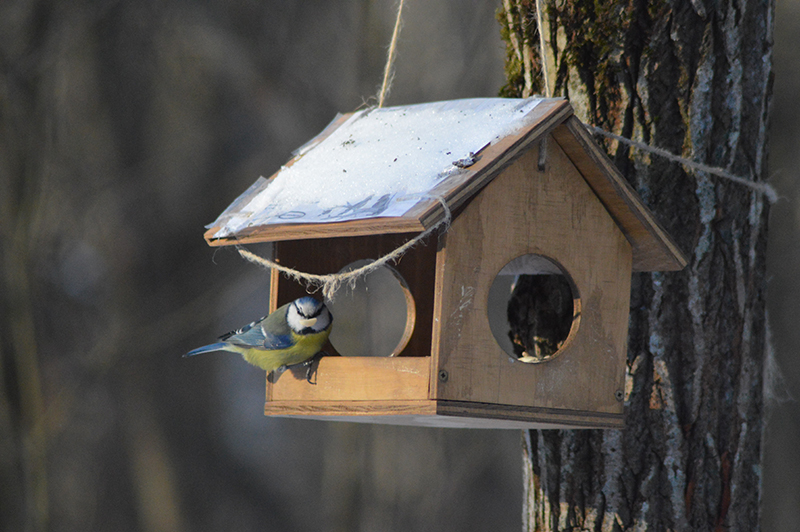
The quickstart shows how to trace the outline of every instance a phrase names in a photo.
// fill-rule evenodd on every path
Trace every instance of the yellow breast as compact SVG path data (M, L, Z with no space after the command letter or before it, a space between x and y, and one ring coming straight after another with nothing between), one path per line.
M294 343L291 347L284 349L270 350L255 348L241 348L237 349L243 356L246 361L264 370L269 373L285 365L299 364L311 358L321 350L329 335L330 329L318 333L303 335L298 335L292 332L292 339Z

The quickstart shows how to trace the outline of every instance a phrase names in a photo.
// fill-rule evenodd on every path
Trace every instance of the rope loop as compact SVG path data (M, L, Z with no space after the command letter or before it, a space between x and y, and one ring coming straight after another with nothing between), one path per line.
M237 250L242 258L267 269L274 269L297 281L304 282L309 289L322 289L323 297L329 301L333 301L336 293L345 283L352 289L359 278L364 277L391 261L396 263L409 250L440 228L446 231L452 219L452 215L449 207L443 197L432 197L441 203L444 210L444 218L434 225L420 233L391 252L361 267L347 272L326 274L322 275L306 273L295 269L283 266L269 259L257 255L238 245Z

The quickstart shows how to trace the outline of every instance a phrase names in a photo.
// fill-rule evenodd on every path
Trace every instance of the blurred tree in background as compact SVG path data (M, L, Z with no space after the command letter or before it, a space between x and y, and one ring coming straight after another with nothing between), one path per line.
M396 429L268 419L263 417L264 374L229 356L182 360L185 351L265 313L269 277L228 250L213 251L202 241L203 228L260 175L270 175L339 111L353 111L378 89L395 11L392 2L86 2L17 1L0 5L0 150L2 238L2 402L0 412L0 527L4 530L300 530L483 529L487 520L515 527L520 515L518 437L513 433ZM436 37L435 43L404 33L401 56L415 59L396 74L414 82L391 97L397 103L495 94L502 80L502 47L493 20L494 6L473 2L466 6L441 5L407 13L406 26Z
M228 250L212 250L202 241L203 228L260 175L270 175L337 113L359 108L379 87L396 8L392 1L290 2L152 1L136 2L14 0L0 3L0 529L9 531L356 530L506 530L520 527L521 491L519 432L421 429L267 419L263 417L264 374L231 355L182 360L182 353L264 314L267 306L268 276ZM493 2L406 2L394 87L387 105L495 95L504 82L502 45ZM782 483L764 503L783 510L784 524L798 522L797 452L785 455L776 442L772 470ZM792 268L774 270L782 288L777 309L790 332L782 344L787 352L799 295ZM782 409L782 434L798 436L794 405ZM784 209L788 229L797 230L796 212ZM799 252L794 239L782 237L784 251ZM786 372L789 384L800 382L797 368ZM795 156L800 151L787 140L783 152ZM796 186L789 173L780 183Z

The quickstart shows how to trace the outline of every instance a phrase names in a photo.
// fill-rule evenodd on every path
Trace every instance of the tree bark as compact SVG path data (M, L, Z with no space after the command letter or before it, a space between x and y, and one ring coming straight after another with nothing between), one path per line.
M523 436L523 462L525 470L524 530L757 530L759 526L763 408L762 380L766 338L765 279L768 203L764 196L746 187L598 138L624 175L691 259L684 272L635 274L632 285L626 392L626 429L619 431L528 431ZM771 92L773 0L744 0L719 2L616 0L609 2L547 0L543 9L543 30L550 94L568 97L582 121L758 182L766 178L768 121ZM534 1L507 0L498 15L507 49L505 97L548 92L540 83L542 66Z

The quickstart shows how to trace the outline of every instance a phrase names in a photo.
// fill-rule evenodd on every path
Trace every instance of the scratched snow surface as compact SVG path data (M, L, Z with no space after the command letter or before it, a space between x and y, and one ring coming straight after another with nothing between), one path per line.
M493 143L527 125L529 112L540 102L536 99L505 99L493 98L449 101L388 108L375 108L357 112L323 141L307 149L301 148L302 157L289 167L284 167L267 187L245 204L243 195L209 227L221 227L215 237L227 236L245 227L275 223L304 223L341 221L383 216L401 216L422 199L428 198L430 191L444 180L474 163L473 155Z

